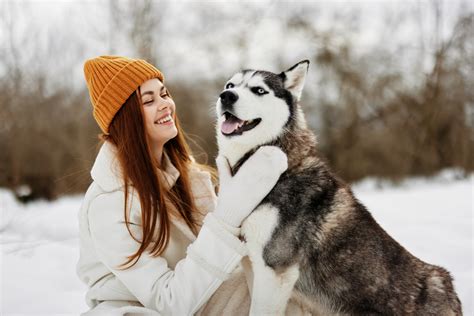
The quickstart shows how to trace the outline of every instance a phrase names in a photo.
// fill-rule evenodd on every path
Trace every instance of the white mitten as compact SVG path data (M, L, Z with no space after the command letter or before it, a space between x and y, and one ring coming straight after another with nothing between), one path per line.
M226 223L234 227L239 227L244 219L252 212L276 184L280 176L287 168L287 156L279 147L273 146L262 146L243 164L234 176L231 175L231 171L227 159L221 156L217 157L216 162L219 173L219 181L220 187L216 210L213 214Z

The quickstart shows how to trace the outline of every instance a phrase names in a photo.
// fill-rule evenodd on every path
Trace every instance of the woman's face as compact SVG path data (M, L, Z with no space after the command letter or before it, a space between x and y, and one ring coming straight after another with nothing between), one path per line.
M160 80L155 78L145 82L140 86L141 98L144 109L144 118L146 131L149 138L152 142L154 146L162 146L169 140L177 136L178 132L174 122L175 114L175 104L168 92L166 88Z

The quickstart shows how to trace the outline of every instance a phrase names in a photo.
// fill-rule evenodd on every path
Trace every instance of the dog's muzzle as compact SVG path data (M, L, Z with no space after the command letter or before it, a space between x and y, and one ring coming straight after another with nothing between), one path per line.
M227 110L232 110L233 108L233 106L238 99L239 98L238 94L232 91L227 90L220 94L220 98L222 106L222 112L224 112Z

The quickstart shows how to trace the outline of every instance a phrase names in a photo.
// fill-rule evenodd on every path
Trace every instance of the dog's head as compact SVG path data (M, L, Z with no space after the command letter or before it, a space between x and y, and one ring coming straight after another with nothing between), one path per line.
M227 157L231 164L235 163L242 155L259 146L271 143L290 130L296 124L304 122L298 106L309 64L308 59L298 63L280 74L259 70L246 70L236 73L227 81L221 94L216 104L218 118L217 127L217 137L220 153Z

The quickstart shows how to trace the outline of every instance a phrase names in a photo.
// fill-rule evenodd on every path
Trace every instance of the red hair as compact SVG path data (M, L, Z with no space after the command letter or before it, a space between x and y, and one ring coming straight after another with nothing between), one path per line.
M170 190L166 190L164 185L159 180L156 160L154 159L146 132L143 116L143 104L135 91L125 102L112 121L109 128L109 135L102 135L102 139L112 142L117 148L117 153L123 174L125 201L124 209L125 223L130 234L140 245L139 249L133 254L127 257L127 261L122 264L120 268L129 268L136 264L143 252L150 247L149 253L153 256L159 256L167 247L170 236L170 216L174 210L175 215L181 217L193 232L197 233L198 225L194 215L198 212L192 196L189 175L189 167L192 163L191 152L176 114L174 119L178 132L177 136L170 140L164 145L163 152L167 154L171 162L181 174L175 184ZM132 233L129 226L129 217L128 202L129 184L138 193L141 209L142 240L138 240ZM166 201L170 202L173 208L167 205ZM155 236L157 241L152 241Z

